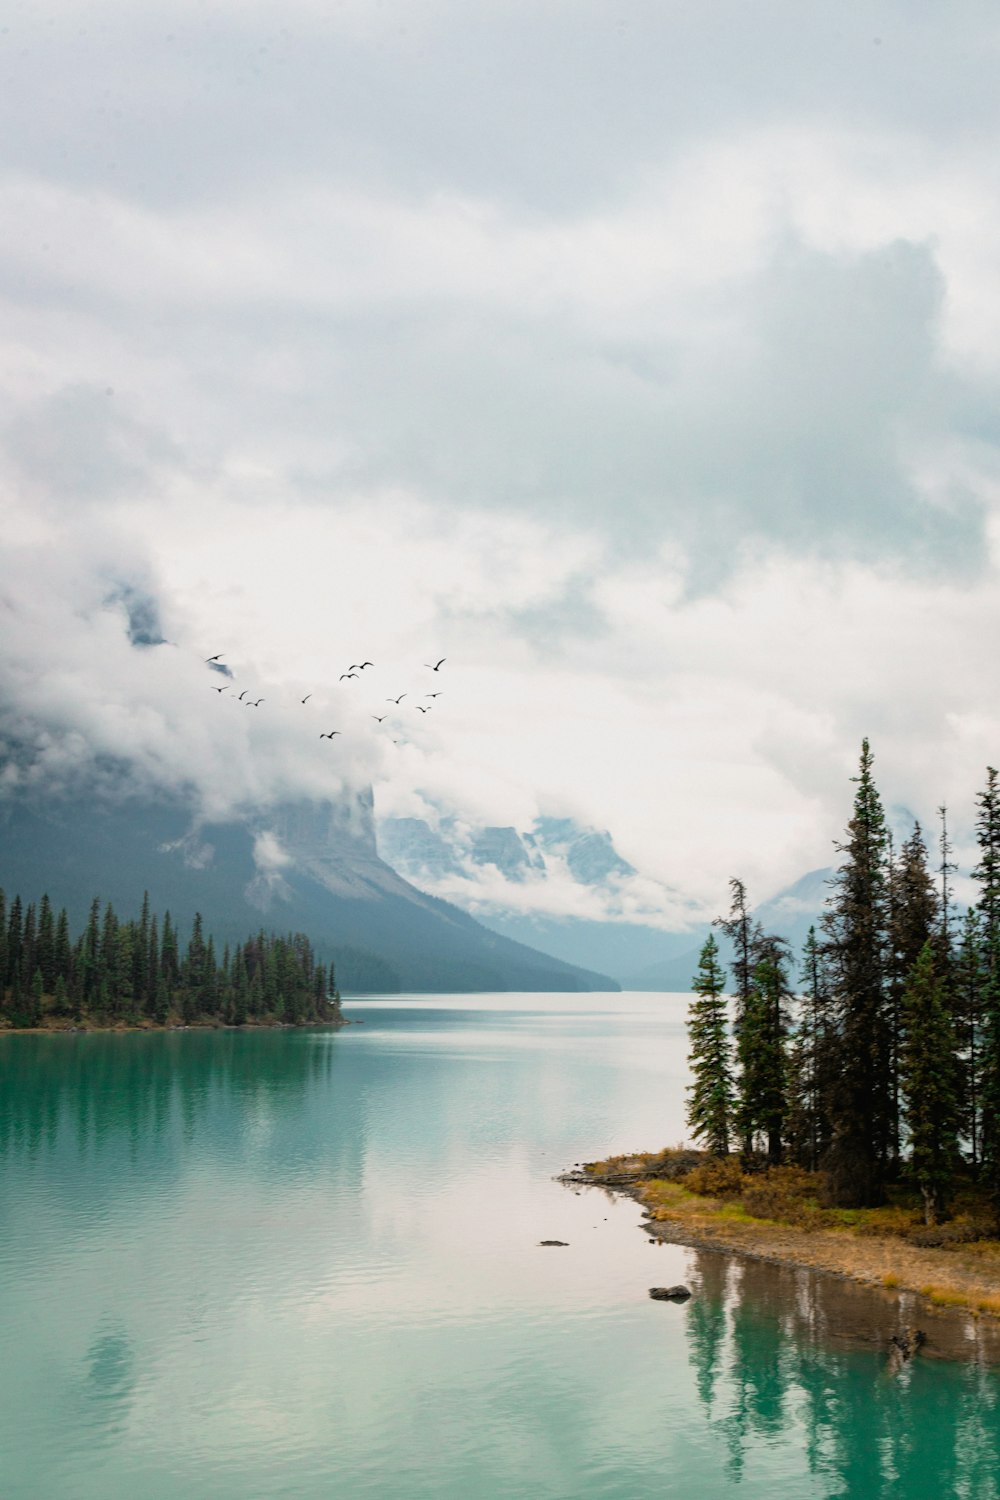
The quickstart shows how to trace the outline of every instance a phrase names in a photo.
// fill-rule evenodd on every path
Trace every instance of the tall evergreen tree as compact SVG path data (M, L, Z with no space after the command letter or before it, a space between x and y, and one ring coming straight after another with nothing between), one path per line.
M887 835L884 813L872 772L873 759L867 738L863 741L853 809L845 841L837 846L841 857L824 920L836 1009L841 1066L832 1101L833 1137L826 1161L834 1201L843 1206L874 1206L882 1201L892 1142L891 1029L886 990L888 902Z
M982 1033L983 1037L981 1082L982 1160L983 1173L1000 1220L1000 782L995 768L988 766L986 787L977 797L976 833L980 852L979 862L972 873L979 886L978 912L980 921L984 975L982 998Z
M84 1009L93 1003L99 989L100 917L100 902L96 896L92 901L85 930L79 947L79 1000Z
M713 1155L724 1156L729 1153L735 1102L730 1043L727 1028L725 985L725 974L718 957L718 944L710 933L701 950L698 969L692 981L696 998L690 1003L688 1015L689 1056L693 1082L688 1086L687 1123L694 1139L702 1141Z
M962 1131L969 1143L969 1161L974 1174L978 1173L982 1155L982 1101L984 1077L985 1006L985 975L979 914L974 907L966 911L957 957L954 966L954 1010L960 1066L960 1098Z
M802 987L798 1002L798 1018L789 1058L790 1116L788 1131L790 1147L798 1164L811 1171L817 1171L829 1148L832 1134L830 1101L838 1069L830 987L824 954L814 927L810 927L803 950L800 968Z
M11 903L7 927L5 983L12 986L15 968L20 974L23 925L23 909L20 895L15 895Z
M740 1080L738 1115L743 1138L755 1144L759 1137L765 1143L769 1163L776 1166L782 1159L785 1125L789 1110L789 1085L786 1046L789 1029L788 1003L790 999L787 974L787 955L782 939L760 938L741 1036L742 1070Z
M902 999L918 957L927 941L934 940L940 953L940 905L938 892L929 865L927 848L919 822L915 822L911 835L903 844L892 868L889 907L887 961L889 1043L889 1067L891 1079L890 1158L895 1169L900 1160L901 1132L900 1056L902 1032Z
M928 939L919 955L903 997L904 1030L901 1057L901 1074L910 1152L908 1171L921 1190L925 1208L925 1221L932 1226L944 1216L953 1177L957 1150L958 1106L953 1038L944 985L935 973L933 946Z
M8 952L7 939L7 919L6 898L4 890L0 887L0 1011L4 1009L5 993L7 982L8 969L7 956Z
M43 894L39 906L36 963L42 973L45 992L51 994L54 985L56 972L55 963L55 922L50 900L47 894Z
M69 930L67 913L65 908L61 908L56 921L54 944L54 967L56 975L62 975L68 985L71 975L72 949L69 934Z
M738 1068L738 1086L741 1102L738 1115L746 1120L751 1113L742 1105L743 1082L747 1074L745 1022L751 1001L754 970L759 957L758 950L761 937L760 924L754 920L748 904L746 888L741 880L734 878L729 881L731 898L730 910L728 918L717 918L713 925L719 928L733 946L733 956L730 966L733 977L734 1016L733 1027ZM752 1133L744 1131L742 1143L743 1154L749 1156L753 1149Z

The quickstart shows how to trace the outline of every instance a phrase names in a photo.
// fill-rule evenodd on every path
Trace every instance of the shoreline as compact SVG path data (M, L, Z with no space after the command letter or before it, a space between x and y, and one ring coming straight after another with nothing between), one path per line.
M963 1255L961 1251L917 1247L890 1237L863 1237L846 1230L808 1229L770 1220L732 1217L715 1201L684 1193L685 1202L672 1210L649 1202L649 1179L619 1171L595 1173L584 1168L560 1173L556 1179L567 1186L594 1188L633 1199L644 1212L638 1227L647 1238L771 1269L775 1277L816 1281L834 1312L823 1320L825 1335L833 1340L879 1347L891 1357L901 1335L919 1330L924 1356L1000 1368L1000 1256ZM854 1334L842 1319L853 1319L864 1331Z
M264 1020L237 1024L211 1020L186 1023L149 1024L140 1022L97 1023L87 1021L57 1025L29 1027L0 1027L0 1037L32 1035L39 1036L173 1033L187 1031L237 1031L242 1032L274 1030L338 1029L350 1025L363 1023L341 1016L322 1021L292 1022Z

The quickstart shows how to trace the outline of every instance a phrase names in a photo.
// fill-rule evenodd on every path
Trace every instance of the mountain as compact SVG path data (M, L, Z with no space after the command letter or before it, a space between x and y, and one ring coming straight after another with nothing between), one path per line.
M829 887L828 882L833 872L828 867L809 872L754 910L754 916L766 931L784 937L789 943L793 964L797 964L810 926L818 926ZM697 967L701 948L711 928L708 923L686 935L686 944L682 951L671 954L644 968L629 972L619 970L623 990L690 991L692 978ZM724 962L729 962L729 949L725 939L717 934Z
M611 973L625 990L688 991L705 938L712 929L695 904L663 884L643 876L618 853L609 834L566 818L538 817L527 831L508 826L471 827L439 810L435 825L416 817L380 819L377 845L385 861L419 887L471 907L482 924L499 935L530 945L561 960ZM764 929L785 937L797 962L810 925L818 924L826 900L831 869L811 870L754 910ZM719 938L725 961L729 959L724 939Z
M66 905L75 927L81 923L94 894L111 901L122 916L132 913L147 888L154 908L187 925L198 910L219 944L239 940L258 928L305 931L323 960L334 959L340 988L346 992L582 991L618 989L613 980L490 931L458 907L415 888L380 858L376 848L371 790L365 789L334 803L294 802L237 822L194 823L189 806L178 800L106 802L99 798L5 805L0 812L0 885L33 900L46 890L56 906Z
M581 825L571 818L539 817L524 831L511 826L472 826L439 810L435 823L416 817L381 818L378 823L379 853L396 871L423 890L455 902L474 913L483 926L511 940L526 943L564 961L615 974L632 971L691 945L691 933L666 931L667 921L684 928L698 912L693 904L663 884L643 876L617 852L608 832Z

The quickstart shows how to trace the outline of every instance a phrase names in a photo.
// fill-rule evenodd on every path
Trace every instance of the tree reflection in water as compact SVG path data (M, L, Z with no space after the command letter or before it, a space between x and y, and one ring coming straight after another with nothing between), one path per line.
M827 1276L749 1259L737 1262L713 1251L693 1252L694 1298L688 1307L687 1338L696 1387L710 1424L727 1450L727 1469L735 1483L745 1474L757 1445L773 1445L794 1426L801 1426L810 1470L829 1497L957 1496L967 1500L997 1500L1000 1495L1000 1372L968 1357L998 1359L1000 1332L969 1318L917 1313L917 1302ZM918 1319L929 1331L927 1351L893 1376L885 1350L895 1328Z

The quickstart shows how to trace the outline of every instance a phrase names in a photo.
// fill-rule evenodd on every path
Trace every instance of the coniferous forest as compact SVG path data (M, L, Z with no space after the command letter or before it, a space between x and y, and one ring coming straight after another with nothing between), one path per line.
M184 946L168 911L159 920L145 894L139 918L122 922L112 907L93 900L84 930L73 938L65 909L55 912L46 894L35 907L16 895L9 903L0 889L0 1026L11 1028L70 1025L312 1024L339 1020L341 1007L332 968L316 963L310 941L301 933L277 936L261 932L219 955L198 914Z
M972 1185L989 1202L1000 1226L1000 780L992 767L976 800L976 899L965 913L956 912L951 883L955 870L943 807L932 853L918 824L899 848L893 842L873 775L873 758L867 739L862 748L852 810L819 930L811 929L801 956L755 922L742 881L732 879L730 912L715 923L732 947L729 977L713 934L702 949L688 1021L692 1077L688 1106L689 1129L714 1157L738 1157L744 1169L792 1165L821 1175L826 1202L838 1208L877 1208L897 1186L919 1191L928 1225L946 1220L958 1186Z

